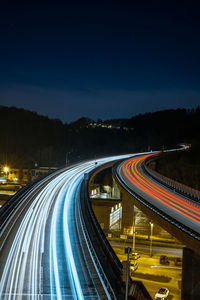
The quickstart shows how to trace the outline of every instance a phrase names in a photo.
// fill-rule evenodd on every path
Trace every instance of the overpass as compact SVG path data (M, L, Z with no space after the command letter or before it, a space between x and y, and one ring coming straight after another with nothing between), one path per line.
M199 195L195 198L189 195L187 196L182 192L175 191L175 188L171 189L165 184L150 174L146 172L145 163L146 159L156 154L146 154L144 155L136 156L118 164L113 169L113 173L117 184L122 194L122 209L125 222L131 219L133 220L133 212L132 205L134 204L150 218L154 222L158 224L163 228L174 236L185 245L183 252L182 294L182 299L200 299L200 210Z
M118 156L74 165L52 173L42 179L37 181L20 191L3 206L0 211L0 299L36 299L40 297L44 299L82 299L88 298L99 299L124 299L124 286L121 279L122 275L122 267L100 228L88 202L88 179L100 170L112 165L118 160L124 160L129 156ZM135 188L126 174L125 169L129 175L130 159L114 167L114 173L118 184L122 192L123 213L130 212L130 203L134 203L150 217L174 235L186 245L184 253L184 264L183 269L191 273L190 281L184 279L187 275L183 271L183 279L186 289L182 299L193 299L191 293L195 289L195 293L198 294L196 287L199 276L199 230L194 225L194 220L190 219L186 225L182 221L169 214L160 206L156 206L154 200L146 197L146 193L139 192L139 186ZM142 299L150 299L149 295L135 284L133 299L137 299L137 295ZM143 181L146 175L142 169L142 161L137 166L143 177ZM139 160L142 156L136 156ZM192 212L197 216L198 212Z
M54 172L27 186L12 197L0 210L0 299L117 299L124 299L124 286L122 280L122 266L103 234L88 202L88 180L91 172L97 168L105 167L105 164L129 157L127 156L116 156L77 164ZM134 288L135 295L141 293L136 284ZM148 294L144 299L150 299Z

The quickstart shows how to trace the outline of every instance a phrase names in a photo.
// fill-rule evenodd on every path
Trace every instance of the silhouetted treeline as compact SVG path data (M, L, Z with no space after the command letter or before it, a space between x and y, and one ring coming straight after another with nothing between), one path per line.
M191 148L187 151L180 151L168 153L162 153L155 162L155 166L154 167L156 171L168 177L198 190L200 190L200 143L194 143Z
M13 167L31 167L36 163L40 166L63 166L67 159L69 163L79 160L123 153L131 153L153 149L160 149L173 146L180 142L185 142L192 143L200 139L200 109L188 110L182 109L162 111L135 116L130 119L118 119L105 121L99 120L96 122L87 118L82 118L73 123L63 124L60 120L48 118L26 110L12 107L0 107L0 120L1 124L0 133L0 164L7 163Z

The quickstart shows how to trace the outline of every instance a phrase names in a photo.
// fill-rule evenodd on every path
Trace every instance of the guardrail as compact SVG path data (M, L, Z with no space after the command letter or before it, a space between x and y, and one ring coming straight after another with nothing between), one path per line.
M89 234L87 230L83 215L81 209L79 209L79 219L81 226L84 238L87 245L87 248L90 254L91 260L92 258L93 263L98 275L104 290L105 294L107 295L108 299L112 299L115 300L117 299L108 279L102 267L94 248Z
M114 251L107 240L95 216L91 206L91 203L89 202L88 185L89 174L88 173L81 186L80 201L79 206L80 204L79 216L80 214L81 223L85 238L88 248L101 282L107 295L108 299L124 299L124 295L122 283L121 279L122 275L122 266Z
M182 224L175 219L169 216L165 213L156 207L151 204L146 200L135 192L126 184L125 183L119 175L117 171L118 165L117 163L113 168L113 174L115 179L121 186L124 190L125 190L137 200L145 206L157 214L164 219L172 224L178 228L182 231L183 231L197 240L200 241L200 234L199 234L190 228L183 224Z
M92 222L87 221L87 225L92 224L96 231L95 235L97 236L98 241L101 240L101 246L104 250L104 257L102 257L104 266L105 273L107 274L107 278L109 279L109 273L108 266L106 266L105 259L108 258L107 263L109 262L112 269L111 269L115 279L108 282L116 283L114 288L113 286L113 290L117 296L117 299L124 299L125 293L125 283L121 281L122 275L122 265L107 239L106 238L104 233L100 226L98 221L95 216L89 200L89 194L87 180L93 172L90 172L86 178L85 182L86 186L85 190L86 194L85 195L86 206L90 213L91 219L92 217ZM142 283L134 280L134 282L130 276L129 281L129 298L132 299L153 300L149 294ZM99 250L98 245L96 245L97 252ZM83 216L88 220L87 217ZM83 193L80 194L83 195Z
M155 180L180 194L189 198L199 203L200 201L200 191L197 190L187 186L174 180L167 177L151 169L148 165L151 161L155 160L155 158L151 158L151 157L145 160L142 165L143 171L149 176Z

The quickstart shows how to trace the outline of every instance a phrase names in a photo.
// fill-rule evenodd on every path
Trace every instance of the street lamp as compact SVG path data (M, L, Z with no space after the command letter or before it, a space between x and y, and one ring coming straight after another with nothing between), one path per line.
M6 173L6 182L8 179L8 175L9 169L6 165L4 168L4 172Z
M136 252L135 251L135 244L136 232L135 228L136 230L135 225L135 219L134 206L133 207L133 242L132 253Z
M125 300L128 300L128 286L129 280L130 266L130 262L129 260L132 249L130 247L126 247L128 248L125 248L125 254L127 254L127 258L126 271L126 285L125 296Z
M153 229L153 225L154 225L151 221L150 224L150 231L151 229L150 234L150 257L152 257L152 243Z
M69 154L72 152L66 152L66 167L68 165L69 159Z

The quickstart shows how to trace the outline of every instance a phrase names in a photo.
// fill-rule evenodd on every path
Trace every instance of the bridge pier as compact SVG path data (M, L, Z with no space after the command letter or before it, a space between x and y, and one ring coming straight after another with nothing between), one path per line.
M122 193L121 192L122 208L122 221L121 232L122 234L126 234L131 231L133 225L134 209L133 202L129 199Z
M105 200L101 201L102 200L92 200L92 208L99 223L101 227L104 231L105 232L109 231L110 220L111 206L109 203L109 201L106 202Z
M200 298L200 256L197 254L192 250L187 247L183 249L183 260L182 281L182 295L181 299L184 300L199 300Z

